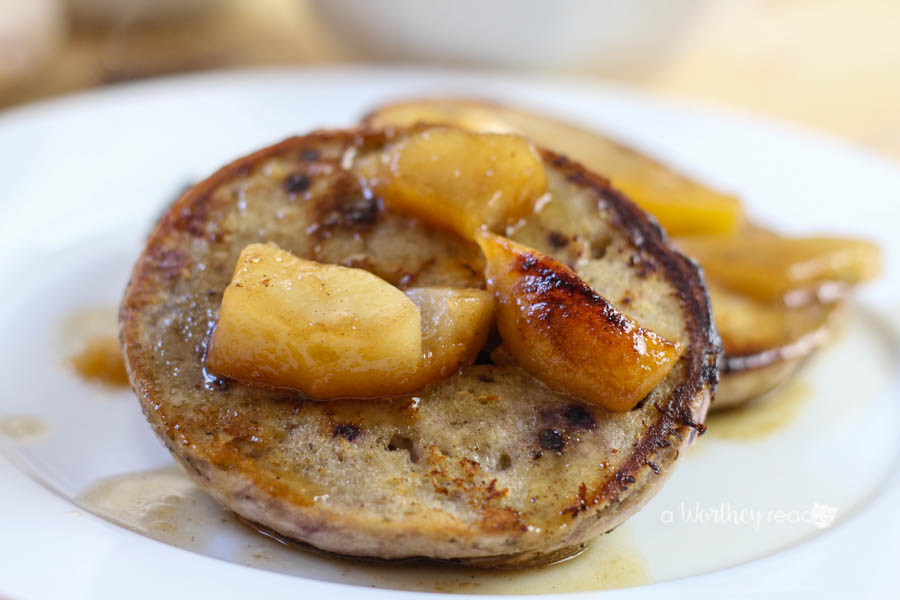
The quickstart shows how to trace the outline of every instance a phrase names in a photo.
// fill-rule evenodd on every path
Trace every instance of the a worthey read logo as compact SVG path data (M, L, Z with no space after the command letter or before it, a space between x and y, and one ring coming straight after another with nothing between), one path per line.
M682 502L676 510L663 510L660 515L661 521L666 524L671 524L677 521L690 524L707 525L728 525L742 527L750 527L758 531L764 525L787 525L810 524L819 529L824 529L832 525L839 509L826 503L813 502L812 508L798 509L762 509L738 506L727 501L714 505L704 505L698 501L693 504Z

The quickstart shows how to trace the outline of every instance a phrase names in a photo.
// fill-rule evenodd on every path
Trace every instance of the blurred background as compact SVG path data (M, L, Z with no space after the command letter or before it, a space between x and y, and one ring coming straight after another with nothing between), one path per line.
M722 104L786 119L848 139L900 160L900 2L891 0L645 0L636 3L611 0L456 0L382 0L374 3L355 0L0 0L0 109L59 94L131 80L195 71L258 66L298 66L398 62L578 75L621 84L659 95Z

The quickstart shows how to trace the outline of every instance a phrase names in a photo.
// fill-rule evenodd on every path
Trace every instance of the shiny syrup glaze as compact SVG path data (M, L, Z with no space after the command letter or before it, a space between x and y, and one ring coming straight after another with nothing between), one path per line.
M5 438L14 443L24 444L37 442L45 439L51 435L52 429L50 425L38 417L24 414L14 414L0 417L0 437Z
M96 382L115 387L125 387L130 385L122 356L118 338L111 336L100 336L86 340L82 350L70 358L70 362L74 369L84 380Z
M646 564L630 539L625 526L597 539L579 556L553 565L521 571L495 571L424 562L368 563L309 553L264 531L262 536L230 512L222 508L207 496L175 464L161 468L122 475L97 482L77 498L82 508L129 529L171 545L200 553L214 553L215 540L225 536L236 539L220 557L238 564L284 573L315 578L338 579L343 583L372 587L429 592L498 594L524 594L585 591L630 587L649 583Z
M118 337L117 309L112 306L93 306L76 310L67 315L58 326L57 337L57 347L64 360L83 380L102 384L109 387L125 387L129 385Z
M714 437L734 441L749 442L763 439L790 426L811 398L812 386L801 379L794 379L772 392L740 406L712 413L707 419L708 433Z

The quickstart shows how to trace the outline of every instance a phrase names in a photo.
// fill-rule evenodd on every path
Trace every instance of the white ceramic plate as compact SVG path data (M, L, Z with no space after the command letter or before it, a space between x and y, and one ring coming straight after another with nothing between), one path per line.
M197 594L224 598L275 595L382 597L401 589L471 593L540 592L632 586L612 593L641 598L688 592L698 597L720 597L724 592L781 591L870 594L893 589L900 552L900 436L897 312L900 275L900 240L897 235L900 174L891 163L823 138L759 119L680 105L586 83L405 70L296 70L213 74L128 85L22 108L0 115L0 340L0 594L14 597L135 598ZM181 188L235 157L293 134L324 126L350 125L368 108L396 97L472 94L538 108L609 131L714 184L740 194L757 220L791 231L825 231L864 235L884 245L887 263L886 277L861 295L836 343L824 350L779 397L750 413L713 424L659 495L645 509L579 559L538 572L493 577L442 569L373 567L317 558L282 546L242 527L192 486L151 433L131 393L81 381L64 359L84 334L115 330L112 314L132 264L154 219Z

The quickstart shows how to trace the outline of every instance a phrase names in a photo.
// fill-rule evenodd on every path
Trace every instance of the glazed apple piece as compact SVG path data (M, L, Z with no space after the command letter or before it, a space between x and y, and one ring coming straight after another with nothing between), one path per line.
M224 294L219 317L207 356L207 368L218 374L248 382L298 389L312 398L365 397L390 394L418 368L422 357L421 312L404 293L371 273L361 270L303 260L271 244L251 244L241 252L232 280Z
M837 302L827 303L812 302L801 306L791 307L779 302L764 302L729 290L708 279L707 286L714 318L721 337L726 359L755 355L766 352L779 352L800 340L812 336L823 341L827 339L826 330L841 305Z
M540 156L531 144L522 138L514 135L480 134L453 128L433 127L415 132L391 145L384 153L361 160L357 168L366 186L382 197L387 205L400 212L412 215L432 226L453 231L471 239L483 226L494 231L514 222L530 213L536 200L546 191L546 176Z
M665 378L683 351L678 344L640 326L601 297L569 268L545 255L500 236L484 233L476 239L485 254L488 288L494 292L498 301L497 322L504 349L524 368L552 387L612 411L625 411L632 408Z
M640 206L655 216L671 235L721 234L735 231L743 221L742 208L737 198L714 190L678 173L650 157L593 131L536 114L500 105L468 100L425 100L393 104L377 111L366 117L366 123L376 127L407 126L419 123L441 123L475 131L512 133L521 135L541 146L558 152L583 164L592 170L610 179L613 186L623 191Z
M685 254L697 259L710 279L734 291L762 301L788 301L794 305L798 299L814 298L817 290L827 284L855 285L876 277L881 270L881 254L877 245L863 240L832 237L784 237L762 230L754 229L740 232L733 236L709 236L682 238L675 243Z
M303 260L271 244L251 244L242 251L231 283L226 290L207 358L207 368L218 374L253 383L296 389L313 398L372 397L407 394L472 362L485 341L493 320L495 300L486 290L427 287L407 290L406 294L367 271Z
M407 295L421 311L423 360L412 380L413 389L417 389L432 381L439 380L453 373L459 366L472 364L486 340L493 322L495 307L494 295L485 290L469 288L423 287L406 289Z

